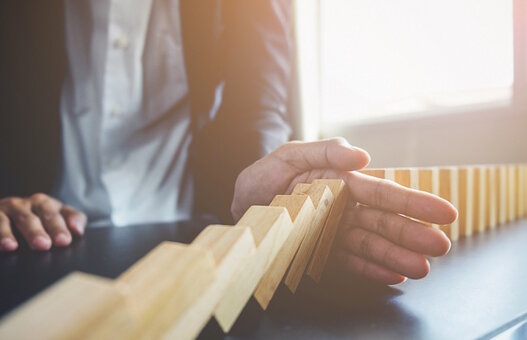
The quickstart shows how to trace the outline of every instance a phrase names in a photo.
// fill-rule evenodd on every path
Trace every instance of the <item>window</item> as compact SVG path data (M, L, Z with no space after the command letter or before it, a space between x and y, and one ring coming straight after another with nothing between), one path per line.
M395 1L373 0L324 0L318 2L319 28L319 84L321 125L333 125L345 122L352 124L376 120L397 119L404 115L428 115L448 112L452 108L461 108L473 105L487 105L493 103L507 103L511 100L514 74L513 25L513 0L399 0Z

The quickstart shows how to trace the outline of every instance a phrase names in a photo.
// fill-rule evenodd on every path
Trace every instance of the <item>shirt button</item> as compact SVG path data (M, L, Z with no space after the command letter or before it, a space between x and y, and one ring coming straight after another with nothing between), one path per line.
M120 109L115 108L110 111L110 116L114 118L115 118L119 117L122 113Z
M113 44L114 48L121 49L125 49L128 47L129 43L129 42L126 36L122 36L115 39L114 38Z

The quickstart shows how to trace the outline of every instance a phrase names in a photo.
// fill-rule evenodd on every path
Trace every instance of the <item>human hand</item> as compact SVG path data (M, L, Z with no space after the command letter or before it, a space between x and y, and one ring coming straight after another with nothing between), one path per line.
M37 193L28 198L9 197L0 200L0 251L15 251L18 247L18 242L13 233L13 228L17 228L23 237L29 245L31 249L44 251L50 249L52 244L57 247L64 247L69 245L72 240L72 234L79 236L83 234L87 221L86 216L82 213L69 206L65 205L57 200L45 194Z
M297 142L290 142L249 166L237 178L231 210L234 219L238 220L251 205L269 203L276 194L291 193L295 185L302 182L308 183L317 178L341 178L346 182L350 195L350 199L341 222L339 233L334 245L331 260L342 270L354 273L387 284L401 283L406 277L419 278L425 277L429 270L429 264L425 256L438 256L446 254L450 247L450 242L443 232L431 228L410 218L433 223L447 224L455 220L457 213L455 209L449 202L430 194L406 188L392 182L371 177L353 171L365 167L371 159L366 151L350 146L344 139L337 138L309 143Z

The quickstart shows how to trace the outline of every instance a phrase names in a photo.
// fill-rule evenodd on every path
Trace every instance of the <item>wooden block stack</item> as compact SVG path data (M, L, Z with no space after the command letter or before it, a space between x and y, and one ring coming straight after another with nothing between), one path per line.
M450 225L438 226L431 226L443 230L450 239L454 241L460 237L469 236L527 216L527 165L509 164L511 165L486 165L451 167L408 168L366 169L360 172L379 178L393 181L403 186L428 192L439 196L451 202L458 210L458 219Z
M80 273L71 274L7 316L0 323L0 339L34 338L69 339L85 338L89 339L112 338L130 339L137 338L165 338L194 339L212 316L225 332L229 331L253 294L262 308L266 309L281 281L294 293L305 274L317 283L321 279L348 197L348 192L343 180L316 180L309 184L298 184L291 195L277 195L268 206L251 206L235 226L210 225L189 245L166 241L154 249L114 281ZM461 236L468 236L527 215L527 165L508 165L504 166L483 166L389 169L367 169L360 172L385 180L390 180L404 186L438 195L452 202L459 210L458 220L450 225L430 227L441 229L454 241Z

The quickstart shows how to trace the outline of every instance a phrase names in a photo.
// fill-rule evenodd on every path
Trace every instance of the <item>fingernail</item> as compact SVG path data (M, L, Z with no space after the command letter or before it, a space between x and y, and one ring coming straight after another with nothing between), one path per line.
M12 251L16 249L17 249L18 245L17 242L10 238L6 238L8 237L4 238L0 241L0 248L3 250L8 251Z
M55 239L55 244L58 246L64 246L68 245L71 241L71 236L68 235L64 233L60 233L56 235L54 239Z
M38 250L46 250L50 249L51 245L51 240L42 236L36 236L32 241L31 245L33 249Z
M80 220L74 220L73 222L73 226L76 231L81 235L84 233L84 229L83 224Z

